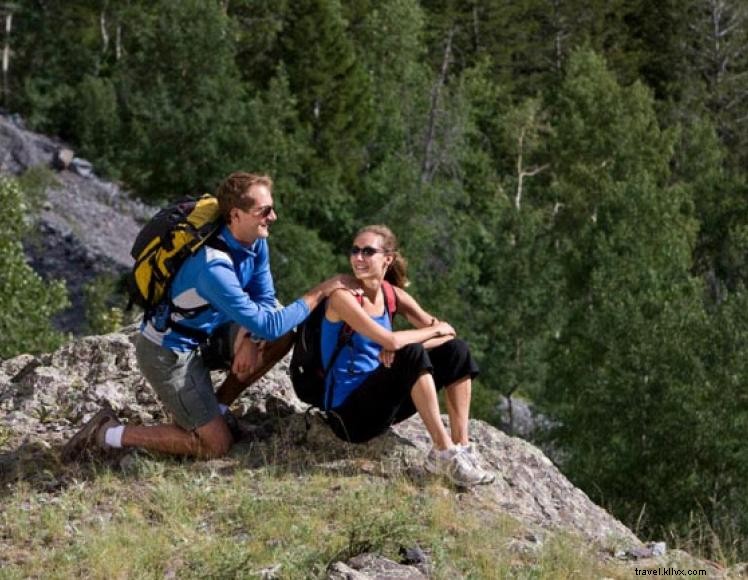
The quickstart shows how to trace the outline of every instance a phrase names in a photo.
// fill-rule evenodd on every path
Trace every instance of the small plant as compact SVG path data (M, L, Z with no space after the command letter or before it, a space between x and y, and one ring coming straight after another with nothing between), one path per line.
M121 291L119 277L105 274L95 278L84 286L85 306L85 313L90 334L104 334L112 332L122 327L125 318L124 313L124 295Z
M0 203L4 209L0 218L0 298L0 357L7 358L23 352L39 352L56 348L66 337L52 328L50 320L53 315L68 305L67 291L63 282L43 280L28 264L20 241L28 227L24 219L28 213L27 205L24 201L24 195L16 180L2 177L0 181Z
M42 403L36 408L34 413L39 422L43 424L49 422L53 419L53 409L51 409Z
M43 165L37 165L29 168L21 175L17 178L20 189L24 192L24 198L33 213L38 213L42 209L43 205L47 198L47 189L59 186L60 183L55 174L51 169Z
M9 427L5 426L0 426L0 447L5 446L11 439L14 433L13 429Z

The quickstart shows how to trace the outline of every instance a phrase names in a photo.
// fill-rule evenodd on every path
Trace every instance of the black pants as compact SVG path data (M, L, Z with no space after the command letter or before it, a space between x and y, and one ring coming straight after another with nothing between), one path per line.
M467 343L460 339L454 339L427 351L421 344L411 344L397 351L392 365L388 368L382 365L367 378L340 406L328 411L328 423L338 438L355 443L365 442L381 434L392 425L403 421L417 412L411 398L411 389L422 374L427 372L432 374L438 390L467 377L474 378L480 371L472 358Z

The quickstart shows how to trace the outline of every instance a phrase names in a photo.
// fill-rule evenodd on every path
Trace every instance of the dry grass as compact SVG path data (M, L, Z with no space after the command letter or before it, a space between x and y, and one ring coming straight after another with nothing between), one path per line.
M281 578L323 578L330 563L371 551L399 561L399 548L419 546L430 554L433 578L628 578L630 572L602 563L599 556L572 537L548 535L535 544L524 541L525 526L505 515L480 509L480 505L437 480L414 480L405 476L390 479L361 473L323 470L311 464L308 452L262 446L244 446L227 460L208 462L181 461L138 455L123 463L62 466L57 462L54 448L27 448L19 450L12 470L4 469L0 545L0 578L257 578L269 567Z

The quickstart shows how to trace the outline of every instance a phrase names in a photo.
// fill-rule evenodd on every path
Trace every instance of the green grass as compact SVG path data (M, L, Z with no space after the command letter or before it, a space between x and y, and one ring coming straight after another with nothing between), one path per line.
M321 578L330 564L366 552L376 552L397 561L399 547L417 545L430 552L434 578L547 578L628 577L621 569L608 567L575 537L549 536L536 553L524 553L511 549L511 542L523 534L523 525L503 514L481 508L478 496L461 496L438 480L417 483L406 478L387 479L360 474L347 476L296 466L271 465L249 468L230 462L184 462L138 456L125 471L100 465L75 467L65 474L63 487L48 492L25 478L6 486L0 522L0 578L258 578L263 568L277 566L281 578Z

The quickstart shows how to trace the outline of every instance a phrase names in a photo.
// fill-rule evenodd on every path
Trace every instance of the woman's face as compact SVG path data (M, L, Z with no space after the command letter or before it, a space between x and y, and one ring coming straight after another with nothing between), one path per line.
M355 277L360 280L369 279L383 279L387 268L394 258L390 255L385 253L383 249L383 238L377 234L370 232L364 232L356 237L353 242L350 252L350 262Z

